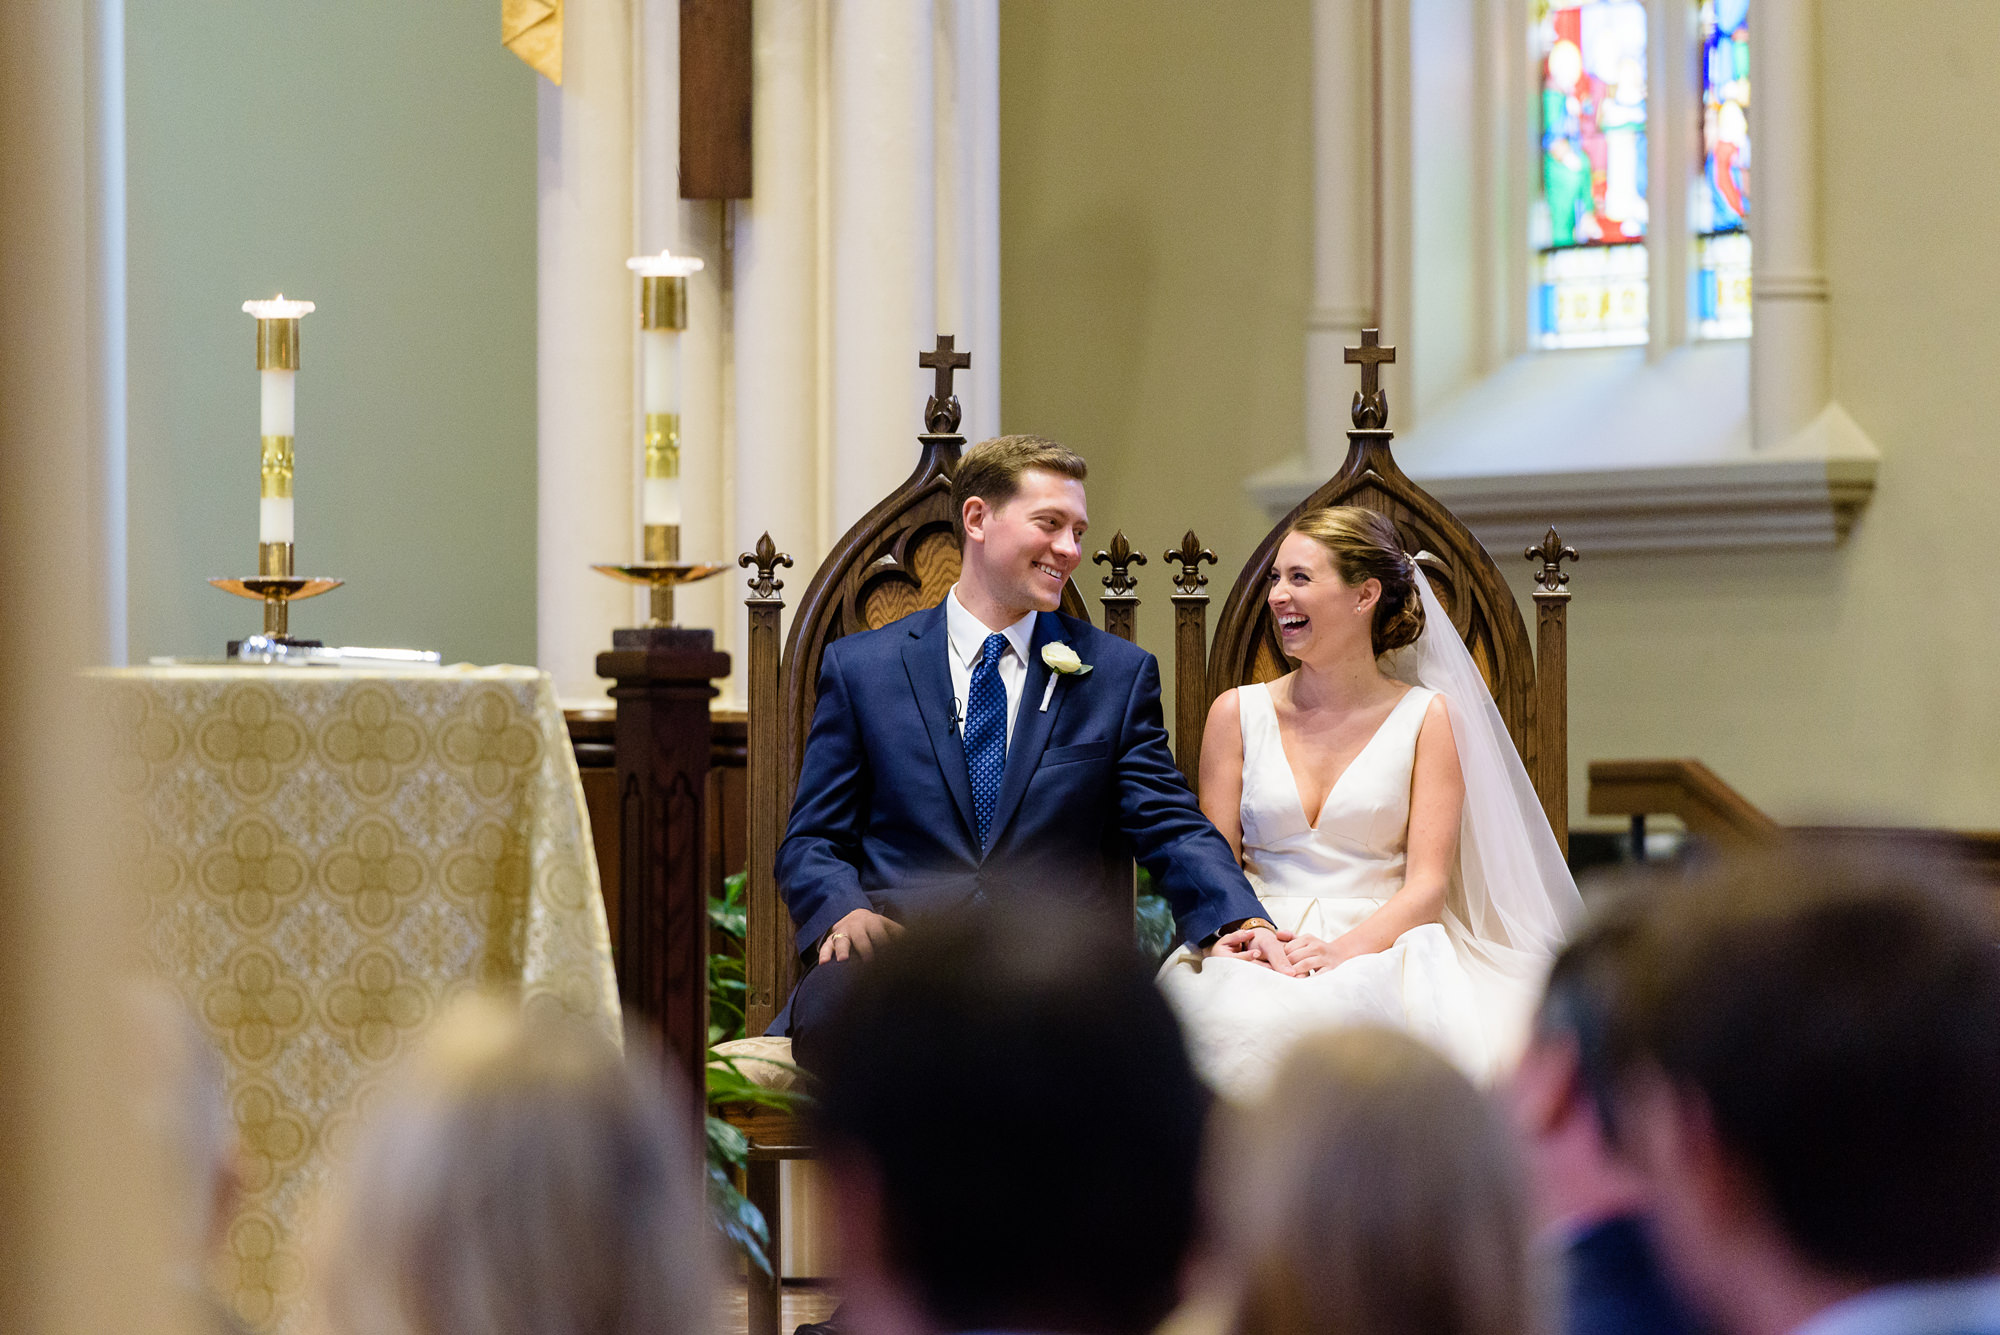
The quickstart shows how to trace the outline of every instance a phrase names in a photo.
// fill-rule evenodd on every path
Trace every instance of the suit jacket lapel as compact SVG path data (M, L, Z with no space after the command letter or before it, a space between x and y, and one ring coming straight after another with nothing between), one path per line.
M1051 612L1038 615L1028 657L1027 674L1008 751L1003 783L994 811L991 846L997 846L1000 835L1021 802L1030 777L1036 769L1069 688L1058 682L1046 713L1039 708L1052 673L1040 654L1044 644L1065 639L1060 620Z
M939 604L923 618L924 624L912 625L901 654L942 775L968 833L974 829L973 809L966 761L962 744L953 723L953 698L948 660L949 642L944 608Z

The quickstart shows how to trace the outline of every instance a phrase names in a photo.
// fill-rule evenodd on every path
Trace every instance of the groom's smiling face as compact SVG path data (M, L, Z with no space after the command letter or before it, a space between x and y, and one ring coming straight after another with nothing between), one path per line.
M1081 542L1088 525L1084 486L1080 481L1043 469L1031 468L1022 474L1016 494L995 508L978 499L968 501L964 521L966 537L964 558L966 582L976 582L983 593L1014 619L1032 610L1054 611L1059 605L1064 587L1081 560Z

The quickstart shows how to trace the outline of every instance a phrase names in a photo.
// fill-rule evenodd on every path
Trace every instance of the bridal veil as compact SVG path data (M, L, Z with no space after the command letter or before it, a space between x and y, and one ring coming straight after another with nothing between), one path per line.
M1441 692L1446 698L1465 785L1458 865L1447 894L1446 912L1476 988L1501 1032L1489 1035L1502 1053L1518 1052L1551 962L1583 904L1535 790L1480 671L1419 566L1415 578L1426 618L1419 639L1384 660L1385 671L1399 680Z

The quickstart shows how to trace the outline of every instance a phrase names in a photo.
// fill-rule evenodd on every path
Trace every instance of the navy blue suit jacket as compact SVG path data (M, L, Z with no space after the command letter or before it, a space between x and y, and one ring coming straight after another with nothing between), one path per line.
M1593 1225L1570 1243L1565 1256L1566 1335L1702 1335L1695 1321L1669 1289L1639 1218L1621 1215Z
M988 851L982 857L975 831L967 764L955 723L943 605L831 643L822 656L817 704L775 877L797 927L796 946L806 952L841 916L867 907L901 922L1016 885L1110 905L1129 888L1123 869L1136 856L1169 903L1185 939L1200 940L1228 923L1265 914L1224 839L1201 811L1173 762L1162 718L1158 665L1151 653L1058 612L1038 614ZM1040 653L1050 641L1066 641L1093 671L1058 679L1046 712L1040 708L1051 674Z

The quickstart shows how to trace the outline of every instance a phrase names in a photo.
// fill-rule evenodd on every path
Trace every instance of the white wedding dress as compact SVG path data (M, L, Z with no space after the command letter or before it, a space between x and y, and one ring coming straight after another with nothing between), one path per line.
M1539 941L1487 910L1479 874L1467 877L1464 857L1452 878L1443 920L1412 927L1383 952L1360 956L1313 976L1287 977L1254 962L1203 955L1186 945L1171 953L1160 969L1159 983L1181 1020L1193 1059L1210 1086L1230 1099L1252 1100L1264 1091L1290 1046L1308 1033L1345 1025L1380 1024L1402 1028L1436 1048L1477 1081L1490 1081L1517 1057L1547 964L1561 936L1543 931ZM1415 748L1429 704L1441 692L1413 685L1331 788L1315 821L1309 821L1285 753L1269 688L1261 684L1238 688L1244 755L1241 812L1244 869L1277 927L1331 941L1361 923L1403 885ZM1462 711L1447 699L1456 733ZM1559 876L1571 899L1577 894L1564 871ZM1469 923L1489 927L1485 937Z

